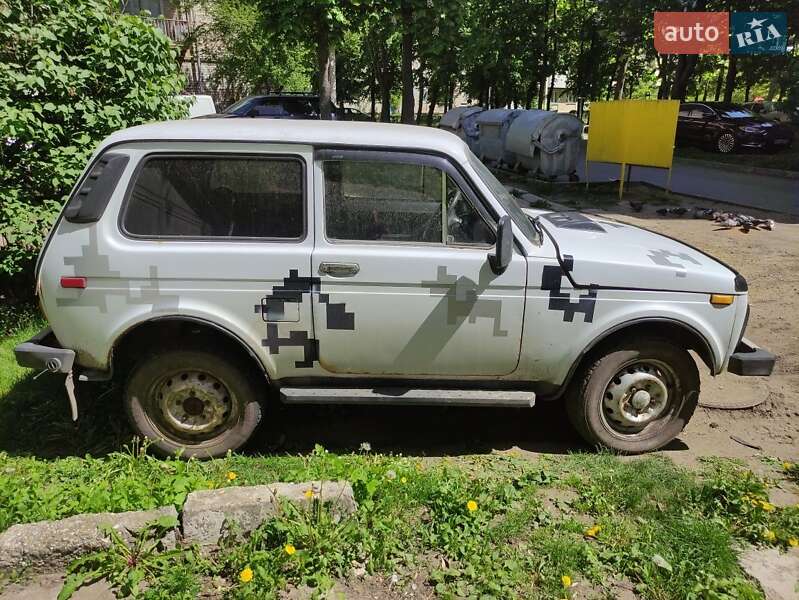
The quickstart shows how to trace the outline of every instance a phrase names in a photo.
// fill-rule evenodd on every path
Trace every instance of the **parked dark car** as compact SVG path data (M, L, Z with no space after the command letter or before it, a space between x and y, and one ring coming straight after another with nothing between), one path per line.
M677 145L696 145L712 149L722 153L729 153L739 149L752 149L772 151L790 147L793 142L793 132L789 126L764 119L754 114L739 104L710 102L681 103L678 117L676 139Z
M201 118L234 118L239 117L285 119L321 119L319 96L310 94L298 93L285 93L283 94L276 94L249 96L225 108L221 113L210 115ZM372 121L369 116L356 109L342 107L337 109L335 119L347 121Z

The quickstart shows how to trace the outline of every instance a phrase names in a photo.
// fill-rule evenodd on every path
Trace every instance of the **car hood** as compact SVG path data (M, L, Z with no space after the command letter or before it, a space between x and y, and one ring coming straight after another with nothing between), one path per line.
M776 121L770 120L763 117L757 117L753 118L724 119L726 123L739 127L757 127L766 131L770 131L782 133L786 132L791 133L790 128Z
M529 215L534 216L555 245L562 265L567 269L571 266L570 277L574 285L649 290L679 291L703 293L736 293L736 273L709 255L671 238L631 225L575 212L545 212L526 210ZM737 287L743 287L741 277Z

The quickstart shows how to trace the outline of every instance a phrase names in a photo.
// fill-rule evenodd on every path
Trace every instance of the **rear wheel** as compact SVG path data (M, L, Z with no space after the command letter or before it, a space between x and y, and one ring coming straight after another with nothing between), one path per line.
M136 364L130 374L125 388L124 401L127 414L133 427L139 434L152 440L154 448L164 456L180 452L186 457L216 457L239 448L248 440L259 424L261 417L261 409L256 388L250 375L228 359L211 352L196 350L171 350L146 357Z
M624 453L633 454L655 450L671 442L688 423L697 405L699 390L699 375L694 361L687 351L666 340L650 338L633 338L608 351L583 368L569 391L566 403L570 420L581 435L588 443Z

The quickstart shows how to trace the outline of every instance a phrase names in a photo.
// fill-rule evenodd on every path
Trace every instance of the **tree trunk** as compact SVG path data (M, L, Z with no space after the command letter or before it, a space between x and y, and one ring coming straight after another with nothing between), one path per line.
M626 72L629 61L629 57L625 51L617 60L616 77L614 92L614 99L618 100L622 98L624 89Z
M547 99L546 110L550 110L554 89L555 74L554 73L551 75L549 88L547 94Z
M391 86L384 83L381 86L381 109L380 122L391 122Z
M428 99L427 126L432 126L433 117L438 97L439 90L439 86L437 84L431 83L431 86L429 90Z
M422 115L423 111L423 106L425 87L425 80L424 76L425 62L426 61L422 60L418 71L419 91L419 97L417 113L416 118L416 123L417 125L421 124Z
M735 87L737 74L737 56L731 54L729 57L728 67L726 77L724 95L723 101L728 103L731 102Z
M529 110L532 105L532 100L534 96L535 92L534 82L530 81L526 89L525 99L524 104L524 108Z
M376 88L377 86L374 75L370 84L370 115L373 122L375 120L376 112Z
M750 93L752 85L752 83L748 82L747 82L745 86L745 97L744 101L745 103L749 102Z
M401 4L402 29L401 54L401 79L402 83L401 122L407 124L413 124L415 103L414 98L413 63L413 41L412 20L413 16L412 7L409 0L405 0Z
M317 59L319 79L320 111L322 120L330 120L334 116L337 101L336 98L336 64L335 43L330 38L329 31L323 25L318 33L318 38Z
M678 62L670 95L671 99L684 99L686 94L687 89L695 70L698 60L698 55L690 55L680 54L678 60Z
M720 96L722 87L724 81L725 69L724 65L722 65L719 71L716 83L715 91L714 96L714 101L719 101Z
M541 71L538 82L539 88L537 107L540 111L543 107L546 90L546 80L548 68L548 51L549 29L549 10L550 2L549 0L545 0L544 13L544 32L543 36L544 44L543 59L541 65Z

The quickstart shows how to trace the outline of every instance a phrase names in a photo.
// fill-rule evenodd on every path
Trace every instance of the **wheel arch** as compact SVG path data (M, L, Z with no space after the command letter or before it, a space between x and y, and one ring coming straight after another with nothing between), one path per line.
M108 363L112 375L125 371L141 352L154 343L161 343L174 346L177 340L188 340L188 343L213 343L215 349L223 349L238 355L253 372L269 383L270 379L266 367L245 340L229 329L212 321L199 317L187 315L163 315L150 318L133 324L117 337L109 353Z
M678 341L681 345L696 352L712 374L717 374L719 367L716 363L715 357L710 343L698 330L686 323L675 319L660 317L645 317L618 324L604 331L592 340L574 360L563 383L557 392L546 399L558 399L563 395L572 382L574 376L582 365L605 348L611 347L622 339L637 334L642 334L662 337L666 339Z

